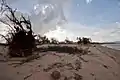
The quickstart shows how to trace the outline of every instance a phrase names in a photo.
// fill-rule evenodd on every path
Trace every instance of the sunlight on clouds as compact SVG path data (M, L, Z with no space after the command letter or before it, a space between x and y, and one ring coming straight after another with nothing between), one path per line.
M53 38L54 37L59 40L62 41L67 37L71 40L76 40L76 37L80 36L81 37L87 37L92 38L93 41L97 41L101 42L106 41L120 41L120 36L119 38L120 32L120 23L118 22L111 24L113 23L109 23L108 25L97 27L99 26L89 26L81 25L80 23L76 22L71 22L69 21L71 17L72 13L70 13L70 6L72 5L71 0L40 0L36 0L39 2L35 4L34 3L33 10L31 8L30 16L31 22L33 22L34 29L33 29L35 33L40 33L42 36L43 34L45 35L49 38ZM92 0L86 0L87 5L88 4L92 2ZM0 33L5 34L3 31L0 31ZM0 30L1 30L5 29L1 27ZM65 1L67 5L62 5L65 4ZM102 20L102 17L99 18ZM79 4L76 5L79 6Z
M8 26L0 22L0 34L2 35L6 35L7 32L5 32L9 30L5 27ZM5 43L5 39L1 36L0 37L0 43Z
M67 8L67 5L68 7L70 3L69 1L71 0L64 0L66 1L60 0L62 1L56 0L44 0L46 1L42 0L38 0L38 3L34 5L34 7L32 13L30 17L34 27L33 27L35 32L38 33L43 34L43 33L48 31L49 30L53 29L54 28L55 30L56 26L57 23L57 25L61 25L65 23L66 23L67 19L66 18L67 13L68 14L68 10L65 10L66 14L67 12L66 16L64 13L64 10L62 9ZM64 3L64 7L63 5Z
M57 23L57 25L61 25L65 23L66 23L67 20L65 15L64 14L63 8L64 10L65 8L65 12L67 13L66 16L68 13L68 9L66 9L71 3L71 0L34 0L36 1L29 0L29 4L26 4L27 8L29 7L32 9L30 10L25 9L22 7L16 5L19 4L19 5L21 4L21 6L24 2L24 0L11 0L12 2L11 4L8 0L6 1L12 5L13 3L16 4L15 6L12 7L17 8L18 8L19 11L19 9L23 11L20 12L24 13L24 10L26 10L25 12L29 13L30 18L33 25L34 32L42 34L45 32L54 28L55 29ZM19 1L20 3L18 3Z
M119 34L120 36L120 31L119 26L120 28L120 22L119 24L117 23L111 24L113 26L109 27L99 27L100 28L91 27L93 28L89 27L79 24L71 23L66 25L59 27L61 26L55 26L57 27L56 30L48 31L50 32L45 33L45 35L49 38L55 37L57 39L61 41L65 40L67 36L70 40L76 40L76 37L80 36L81 37L86 37L90 38L94 41L97 42L95 41L100 42L106 42L119 41L120 39ZM110 24L108 25L109 26L110 26Z
M92 2L92 0L86 0L87 5L88 4Z
M67 37L70 39L68 40L73 40L74 39L75 41L74 37L75 39L75 35L73 33L61 28L60 26L56 26L56 30L51 30L44 34L45 35L50 39L53 38L55 38L60 41L64 41L66 38Z

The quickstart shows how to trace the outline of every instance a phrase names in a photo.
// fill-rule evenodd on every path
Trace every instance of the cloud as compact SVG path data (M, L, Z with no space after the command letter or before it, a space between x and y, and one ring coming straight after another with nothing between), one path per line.
M9 30L5 27L8 26L0 22L0 34L2 35L6 35L6 31L7 31ZM5 40L1 35L0 37L0 43L4 43L5 41Z
M71 0L35 0L34 5L30 5L28 4L25 6L31 6L34 8L30 8L32 9L25 14L31 15L30 16L30 18L33 26L34 26L33 28L35 33L38 33L43 34L49 30L50 29L52 30L56 28L56 25L60 25L64 24L67 20L64 14L64 13L63 9L67 7L67 5L69 5ZM10 5L14 4L18 4L19 1L21 5L22 5L21 3L25 0L6 0L8 4L9 3ZM17 8L17 5L16 5L14 6L13 7L13 8ZM18 12L20 13L24 13L25 12ZM32 2L32 0L29 1ZM19 9L17 10L19 11ZM20 10L22 10L21 8ZM66 11L67 13L67 10Z
M15 2L19 0L3 0L10 4ZM1 3L2 0L0 0Z
M92 0L86 0L87 5L88 4L92 2Z
M64 41L66 38L67 37L71 40L73 40L75 37L75 35L71 32L67 30L63 29L59 26L56 26L56 30L50 30L46 33L43 35L46 35L49 39L54 38L55 38L60 41Z
M38 2L35 6L34 4L34 9L32 10L31 19L32 20L35 32L38 33L42 34L46 32L51 29L55 29L56 27L56 25L61 25L67 22L66 16L65 16L64 12L64 8L65 8L69 5L71 0L38 0ZM67 13L67 10L66 11Z
M120 32L120 23L115 24L117 23L115 23L106 25L107 26L102 26L97 28L95 27L91 27L83 25L76 23L70 23L68 24L67 24L63 26L55 26L57 27L56 30L50 31L45 34L46 36L50 38L54 37L59 40L61 41L65 41L63 40L67 37L71 40L76 40L76 37L80 36L81 37L88 37L92 39L93 41L102 42L107 42L116 41L120 41L120 36L119 38Z
M96 26L92 26L92 27L79 24L80 23L70 22L66 23L68 18L70 17L69 9L65 9L70 5L71 5L71 0L35 0L38 1L33 7L29 13L30 13L30 17L32 21L33 27L35 33L38 33L46 35L50 38L54 37L61 41L65 39L67 37L71 40L76 40L76 37L80 36L83 37L88 37L92 38L93 41L101 41L99 42L108 41L120 41L120 36L119 38L120 32L120 24L119 22L98 27ZM92 0L86 0L86 2L87 4L92 2ZM18 0L12 0L11 3L13 3ZM4 32L3 31L0 31L0 33L4 34ZM5 28L0 28L0 30L3 30ZM5 26L1 24L0 24L0 25ZM66 12L66 16L65 14Z

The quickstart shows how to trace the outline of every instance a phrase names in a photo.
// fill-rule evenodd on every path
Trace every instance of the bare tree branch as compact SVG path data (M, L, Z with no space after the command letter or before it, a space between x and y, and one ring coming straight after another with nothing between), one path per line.
M5 38L7 37L1 34L0 35L1 36L9 43L10 43L8 39L9 38Z
M1 18L0 21L1 22L6 25L7 25L14 31L15 31L11 25L5 21L4 22Z

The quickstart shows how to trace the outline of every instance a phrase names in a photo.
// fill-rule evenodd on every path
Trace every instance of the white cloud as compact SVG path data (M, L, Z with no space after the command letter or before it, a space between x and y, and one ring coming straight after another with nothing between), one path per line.
M88 4L92 2L92 0L86 0L87 5Z
M72 40L76 37L75 36L73 33L61 28L60 26L56 26L56 30L51 30L44 34L45 35L49 38L49 39L54 37L55 38L60 41L64 41L66 38L67 37L71 40Z
M35 32L43 34L43 33L49 31L47 30L52 29L54 28L55 30L56 24L58 25L61 25L67 22L67 19L65 18L69 18L64 13L64 8L68 8L66 7L70 6L71 2L71 0L38 0L38 3L34 5L34 10L33 10L31 15L31 19L33 23L34 29ZM65 13L69 14L68 13L68 10L70 9L65 9Z
M66 21L66 16L67 15L68 16L67 19L68 17L69 19L68 13L70 16L69 9L67 9L65 10L66 15L64 14L63 12L65 7L66 8L67 6L64 7L65 1L66 1L67 5L69 5L71 4L71 0L42 0L38 0L39 2L38 3L34 5L33 10L32 12L31 10L31 19L33 23L34 28L33 26L35 32L38 33L44 34L48 36L49 38L54 37L61 41L62 40L63 40L67 37L72 40L76 40L76 37L79 36L84 37L82 36L87 37L93 38L91 39L94 41L120 41L120 36L119 38L120 32L120 23L118 22L104 26L99 27L95 26L90 27L88 26L82 25L78 23L68 22L68 24L60 25L58 27L58 23L59 24L65 23L63 22ZM86 2L87 4L93 1L91 0L86 0ZM1 31L0 32L1 33L5 34L3 33L5 32ZM3 30L3 28L0 28L0 30ZM16 0L12 0L14 1Z
M0 34L2 35L6 35L6 32L9 30L5 27L8 26L0 22ZM5 40L1 35L0 37L0 43L4 43L5 41Z
M63 26L61 26L61 29L58 25L56 29L57 30L53 30L46 33L45 35L49 37L49 38L54 37L59 40L62 41L67 37L71 40L76 40L77 35L78 36L83 37L87 37L92 38L93 41L103 42L106 41L104 42L109 41L107 42L114 41L120 41L120 36L119 38L120 32L120 23L118 24L119 23L115 24L117 23L106 25L106 27L100 26L102 27L97 28L93 27L88 27L80 24L74 23L69 23L71 24L67 24Z
M52 29L54 28L55 30L56 24L57 24L61 25L65 23L66 21L67 20L65 15L64 14L64 8L65 10L65 14L66 12L68 17L68 9L66 9L69 5L70 7L71 1L72 0L33 0L35 1L30 0L28 1L33 2L33 5L26 4L26 6L31 7L31 6L34 7L30 9L32 10L27 11L23 11L27 9L25 9L21 12L23 13L27 12L25 13L31 16L30 17L32 23L34 27L33 26L34 32L44 34L42 33L49 31L47 30ZM21 2L20 4L23 6L22 3L24 0L6 0L7 2L8 3L12 5L13 4L19 4L18 2L22 1ZM17 8L17 5L13 6L11 7ZM20 7L20 10L22 10L21 8L23 7Z

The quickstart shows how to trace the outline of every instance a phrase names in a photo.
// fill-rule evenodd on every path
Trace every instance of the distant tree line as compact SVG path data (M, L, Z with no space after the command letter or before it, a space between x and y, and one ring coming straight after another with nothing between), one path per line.
M84 44L88 44L92 42L91 38L86 38L84 37L80 38L82 37L77 37L77 43L79 44L83 43Z
M9 30L7 34L8 35L4 35L0 34L0 36L1 36L7 41L8 47L8 51L9 49L8 54L12 57L25 57L31 55L32 55L33 50L37 48L36 46L41 44L73 44L76 42L69 40L67 37L63 42L59 42L57 39L53 38L49 39L45 36L37 35L35 35L32 29L32 25L30 20L28 16L28 18L22 14L20 16L16 16L17 9L16 11L16 9L12 9L4 0L2 0L0 14L4 16L4 18L1 18L0 21L1 22L7 25L7 27ZM84 38L86 37L80 38L82 37L77 37L77 44L87 44L91 43L91 39L89 38Z
M82 44L90 44L92 42L91 38L81 37L83 38L79 37L76 38L77 42L72 41L67 38L63 41L61 42L60 43L57 39L53 38L49 39L45 36L42 36L38 35L36 39L36 43L39 44L75 44L73 43Z

